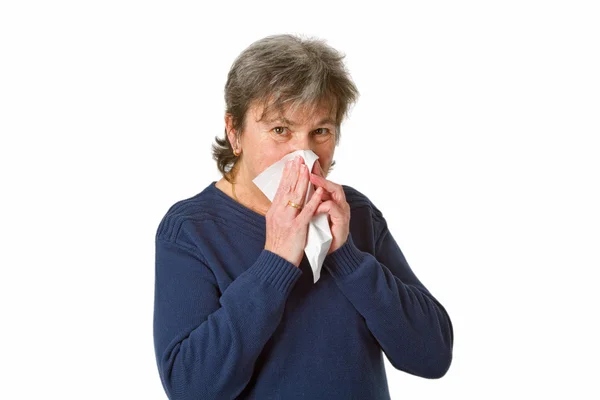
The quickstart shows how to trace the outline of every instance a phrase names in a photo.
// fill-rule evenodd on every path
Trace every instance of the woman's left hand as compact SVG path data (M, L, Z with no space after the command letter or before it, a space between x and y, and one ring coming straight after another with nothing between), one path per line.
M317 188L321 186L324 190L322 197L324 201L316 208L315 215L324 212L329 214L330 227L332 235L332 242L328 254L332 253L344 244L349 236L350 218L350 207L346 200L343 187L324 178L322 169L318 160L314 163L312 172L310 175L310 180Z

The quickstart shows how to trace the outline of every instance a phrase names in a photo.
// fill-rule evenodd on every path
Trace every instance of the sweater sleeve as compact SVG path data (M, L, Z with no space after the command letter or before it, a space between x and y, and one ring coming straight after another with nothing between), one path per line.
M255 362L266 343L279 325L289 293L302 272L290 262L276 254L264 249L252 265L235 279L221 294L213 273L197 250L176 242L156 238L154 319L153 324L155 354L162 385L170 399L235 399L251 379Z
M367 326L393 366L397 369L415 375L427 378L439 378L445 375L451 364L453 343L453 329L449 316L444 308L419 281L409 266L402 252L388 229L385 220L379 211L375 208L374 215L375 223L379 226L374 255L360 250L355 246L351 233L344 244L326 257L324 264L335 280L339 288L364 318Z

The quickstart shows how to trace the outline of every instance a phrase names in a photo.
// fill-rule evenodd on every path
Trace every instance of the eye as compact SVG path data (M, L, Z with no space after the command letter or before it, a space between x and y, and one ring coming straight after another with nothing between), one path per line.
M319 135L324 135L329 133L329 129L327 128L317 128L314 132L318 134Z
M283 133L285 132L283 131L287 129L287 127L283 127L279 126L281 127L276 127L272 129L273 132L278 134Z

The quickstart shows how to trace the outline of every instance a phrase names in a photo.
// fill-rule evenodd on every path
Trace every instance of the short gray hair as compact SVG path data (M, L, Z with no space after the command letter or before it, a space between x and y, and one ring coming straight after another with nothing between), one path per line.
M232 115L232 125L238 140L243 132L246 113L252 105L263 103L263 112L261 118L273 107L283 113L284 106L289 105L292 111L300 107L310 112L321 105L326 104L336 110L336 145L339 144L341 123L347 115L350 106L357 101L359 93L342 61L345 55L326 44L324 40L313 38L305 38L289 34L268 36L253 43L236 58L228 74L225 90L226 113ZM235 165L238 159L234 154L225 129L225 134L223 138L216 137L212 147L212 154L222 175L229 181L228 173Z

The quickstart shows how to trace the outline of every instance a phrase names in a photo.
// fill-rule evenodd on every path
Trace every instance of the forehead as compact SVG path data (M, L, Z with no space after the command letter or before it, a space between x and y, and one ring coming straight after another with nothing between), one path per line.
M264 104L259 104L254 107L254 114L256 122L264 123L266 124L278 121L281 121L292 124L302 124L317 121L324 121L328 123L335 124L336 114L336 109L331 103L324 101L317 103L303 104L298 106L294 109L291 105L277 106L271 105L267 106L266 111Z

